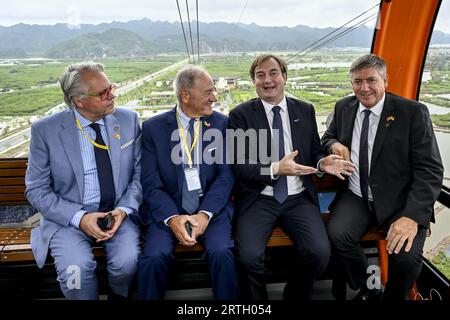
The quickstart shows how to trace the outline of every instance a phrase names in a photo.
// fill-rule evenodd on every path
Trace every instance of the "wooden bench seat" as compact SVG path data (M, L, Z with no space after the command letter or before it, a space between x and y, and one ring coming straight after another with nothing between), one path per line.
M30 244L30 238L31 228L19 227L0 227L0 266L26 265L30 266L34 265L34 259ZM0 159L0 205L27 205L28 202L24 195L25 187L25 173L27 165L27 158L20 159ZM376 241L377 243L381 274L381 280L384 285L387 280L387 262L388 256L386 248L385 234L379 230L373 229L363 237L362 241ZM293 244L292 240L288 237L280 227L276 227L273 232L267 244L269 250L279 247L289 249ZM313 177L317 191L328 193L337 191L337 178L328 175L322 178ZM199 243L191 247L187 247L180 245L177 246L175 252L180 254L184 257L191 257L192 253L198 258L203 250L203 248ZM102 246L95 246L92 251L96 257L104 257L104 252ZM330 218L328 213L322 215L325 222Z

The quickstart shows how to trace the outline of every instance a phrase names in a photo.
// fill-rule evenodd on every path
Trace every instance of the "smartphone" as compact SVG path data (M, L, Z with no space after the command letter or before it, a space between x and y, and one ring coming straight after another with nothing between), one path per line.
M97 223L100 229L104 230L105 231L111 230L115 220L113 216L112 217L112 212L110 212L103 218L101 218L97 219Z
M189 236L192 237L192 226L190 222L188 221L186 221L185 224L186 231Z

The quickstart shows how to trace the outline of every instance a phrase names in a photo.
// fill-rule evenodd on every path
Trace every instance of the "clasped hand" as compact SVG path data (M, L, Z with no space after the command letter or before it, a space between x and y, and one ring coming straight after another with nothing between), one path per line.
M205 231L209 223L209 217L204 213L200 211L196 214L192 215L178 215L171 218L168 222L169 227L172 231L181 244L185 246L194 246L197 242L197 237L201 236ZM192 227L192 234L190 237L186 230L185 224L188 220Z
M100 218L104 218L109 212L96 212L88 213L84 214L80 222L79 226L82 231L88 235L96 240L96 242L104 241L112 238L126 217L126 213L120 209L115 209L111 211L114 221L112 228L108 231L104 231L98 226L97 221Z

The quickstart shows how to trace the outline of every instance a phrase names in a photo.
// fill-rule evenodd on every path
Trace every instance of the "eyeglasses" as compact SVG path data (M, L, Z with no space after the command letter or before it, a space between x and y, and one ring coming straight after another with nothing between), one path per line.
M110 84L110 86L104 90L100 92L96 93L86 93L85 96L94 97L100 97L101 101L107 100L110 95L110 94L114 94L117 87L116 84Z

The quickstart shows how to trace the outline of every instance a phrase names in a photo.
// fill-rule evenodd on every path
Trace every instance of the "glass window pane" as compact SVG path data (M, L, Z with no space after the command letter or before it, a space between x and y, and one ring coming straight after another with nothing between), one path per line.
M177 9L175 2L134 0L125 3L103 0L93 1L81 0L76 2L45 0L38 3L30 0L9 1L0 13L0 87L0 157L27 157L30 134L30 126L33 121L64 109L63 97L57 81L68 64L83 60L94 60L104 64L110 80L119 84L116 105L136 110L143 120L172 108L177 102L172 86L175 70L188 61ZM200 48L200 62L213 75L218 92L218 101L214 109L225 114L236 105L256 95L248 71L256 52L275 52L284 56L289 62L289 78L286 88L289 93L314 104L321 133L325 130L324 123L335 102L351 92L346 73L353 58L370 50L378 6L377 2L369 3L353 0L322 3L303 0L295 1L278 1L276 6L266 2L231 0L217 3L208 1L199 4L200 42L196 40L196 22L191 25L193 40L191 45L185 3L179 2L188 38L188 50L196 52L191 62L198 59L197 48ZM189 0L191 21L196 19L194 2ZM349 21L360 15L355 21Z
M434 128L445 170L443 183L450 188L450 24L449 20L450 6L450 1L442 1L429 48L422 78L420 95L419 100L427 105L432 117ZM430 261L450 280L450 209L439 203L435 203L435 210L436 223L431 225L431 236L426 239L424 250L424 256Z

